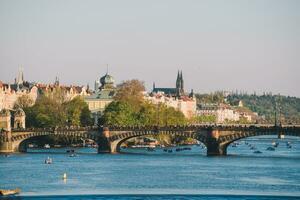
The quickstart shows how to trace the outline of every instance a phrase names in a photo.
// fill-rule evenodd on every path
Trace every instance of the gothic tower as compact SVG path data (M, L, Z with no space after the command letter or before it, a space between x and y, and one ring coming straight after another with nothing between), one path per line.
M179 69L178 72L176 82L176 89L179 93L179 91L181 87L180 74Z
M178 72L176 82L176 91L177 95L176 93L177 97L178 97L182 96L184 93L184 83L182 73L183 72L178 70Z
M180 79L181 82L180 87L180 94L183 95L184 93L184 84L182 72L181 70Z

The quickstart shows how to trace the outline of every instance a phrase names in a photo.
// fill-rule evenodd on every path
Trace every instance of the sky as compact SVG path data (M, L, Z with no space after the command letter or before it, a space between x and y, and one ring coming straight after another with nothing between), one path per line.
M83 85L89 84L93 89L94 81L106 73L108 64L108 71L119 84L122 80L137 79L144 81L146 88L150 91L154 81L157 87L174 87L178 70L182 70L185 83L185 90L200 93L212 92L217 90L254 92L258 93L267 92L300 97L300 1L293 0L149 0L8 0L0 0L0 81L13 83L20 67L24 69L25 80L46 83L53 83L57 75L62 84Z

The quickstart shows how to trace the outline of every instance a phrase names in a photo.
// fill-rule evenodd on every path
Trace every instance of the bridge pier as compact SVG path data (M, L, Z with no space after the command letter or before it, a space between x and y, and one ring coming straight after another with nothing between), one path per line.
M104 137L101 137L98 142L98 153L111 153L111 146L109 141L108 138Z
M214 142L212 141L207 144L207 156L220 156L227 155L227 147L226 145L222 145L216 141Z
M0 141L0 153L10 153L14 152L13 144L11 140L12 135L11 131L5 131L0 134L3 134L3 139L4 140Z
M114 153L118 152L117 148L117 144L119 144L115 141L110 141L109 138L111 136L108 128L103 128L102 136L99 138L98 145L98 153Z
M210 130L207 135L207 145L206 143L207 149L207 156L218 156L227 155L227 145L221 144L218 139L219 139L220 134L218 130Z

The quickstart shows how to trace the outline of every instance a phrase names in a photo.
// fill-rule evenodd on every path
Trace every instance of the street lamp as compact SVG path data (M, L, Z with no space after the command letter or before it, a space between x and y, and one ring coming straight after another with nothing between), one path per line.
M274 96L274 117L275 123L274 121L275 128L277 125L277 107L276 96Z

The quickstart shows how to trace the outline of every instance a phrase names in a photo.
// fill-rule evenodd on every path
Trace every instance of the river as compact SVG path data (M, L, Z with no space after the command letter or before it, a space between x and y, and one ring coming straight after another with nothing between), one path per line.
M191 150L177 152L173 146L171 154L159 148L152 152L145 149L125 149L119 154L97 154L95 149L89 148L76 149L77 157L71 157L65 153L67 149L31 150L27 153L12 154L9 158L0 154L0 189L21 188L22 193L14 199L140 199L264 199L300 199L300 140L295 138L289 138L278 140L274 138L260 136L240 141L238 146L228 148L228 156L216 157L206 157L204 148L200 146L190 146ZM272 141L278 141L279 145L273 152L265 149L270 146ZM254 154L246 143L251 144L261 151L261 154ZM44 164L44 160L49 156L53 159L53 164ZM286 142L291 141L292 148L287 148ZM62 179L63 173L67 173L67 181Z

